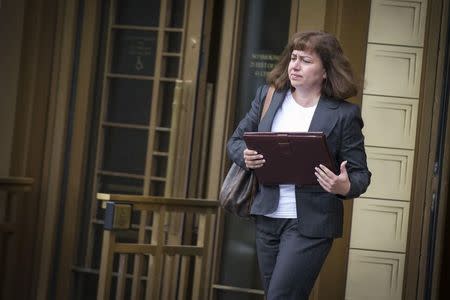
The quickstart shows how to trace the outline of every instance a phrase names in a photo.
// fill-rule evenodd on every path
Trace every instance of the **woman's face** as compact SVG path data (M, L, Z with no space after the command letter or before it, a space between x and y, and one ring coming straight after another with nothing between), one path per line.
M313 51L293 50L291 54L291 59L288 68L288 73L291 85L295 88L312 89L321 89L323 80L326 78L326 73L323 67L322 62L319 56Z

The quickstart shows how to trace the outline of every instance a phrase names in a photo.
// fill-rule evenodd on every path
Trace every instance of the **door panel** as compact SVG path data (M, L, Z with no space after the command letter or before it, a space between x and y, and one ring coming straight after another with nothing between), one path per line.
M103 229L103 210L96 201L96 192L109 193L186 197L190 146L199 73L200 39L202 33L204 0L103 0L102 5L102 27L100 31L101 46L98 55L100 63L97 67L97 79L93 104L92 135L90 141L90 150L86 183L89 188L84 198L82 219L76 265L72 268L76 271L75 282L76 299L95 299L97 275ZM119 263L128 265L128 277L125 281L125 298L142 295L146 284L145 270L152 261L147 255L129 255ZM153 217L144 213L133 215L132 230L120 234L120 240L128 242L144 242L152 238ZM180 259L166 258L166 273L161 288L165 297L175 297L178 282L189 282L188 271L179 273ZM185 216L173 213L168 219L166 235L168 240L175 242L183 238L181 227ZM119 260L118 255L112 268L117 271Z
M234 129L249 109L258 86L264 84L267 73L273 68L285 46L296 22L298 15L298 1L248 0L250 1L235 1L238 12L235 16L235 22L239 23L239 29L235 34L233 42L236 46L235 60L231 61L233 72L233 80L226 87L232 91L231 104L229 108L230 116L230 130ZM221 249L218 275L214 285L216 299L263 299L263 293L259 276L256 253L254 243L254 224L252 220L246 220L225 214L223 221L223 235ZM230 132L223 137L227 137L232 133ZM277 14L272 13L277 10Z
M250 68L259 67L265 71L270 68L271 60L250 61L252 57L264 59L271 59L266 55L258 56L260 50L256 47L249 50L247 45L252 41L258 45L260 39L252 35L260 33L259 28L248 29L241 24L249 24L250 16L261 12L261 8L272 1L262 1L260 7L252 7L253 11L249 14L245 7L250 7L252 1L226 1L224 12L224 32L222 39L224 45L221 50L222 58L219 70L219 82L230 82L226 86L218 86L215 110L220 119L216 119L213 128L213 149L209 166L211 174L226 174L229 164L224 150L227 139L238 122L248 110L257 86L264 82L263 78L251 77ZM279 38L285 31L291 36L294 32L308 30L324 30L335 34L340 40L357 74L363 74L365 59L365 47L361 47L367 38L369 0L357 5L350 1L341 1L309 0L307 1L291 1L290 15L282 15L283 20L273 27L262 31L267 35L275 35ZM258 274L254 246L254 232L253 223L238 219L225 215L221 219L218 235L223 237L217 244L217 254L219 258L217 263L214 289L218 299L250 299L257 298L262 299ZM317 299L344 298L351 221L351 202L345 202L344 238L336 240L309 299ZM212 197L216 196L220 187L220 180L210 180L208 187L208 195ZM276 27L289 19L289 30ZM282 48L287 42L287 38L279 42ZM283 7L283 1L278 1L276 5ZM351 101L360 103L360 97ZM262 52L261 54L280 54L278 53ZM246 92L244 86L252 86ZM262 23L263 12L258 20ZM355 11L362 12L356 16ZM356 28L354 24L361 24Z

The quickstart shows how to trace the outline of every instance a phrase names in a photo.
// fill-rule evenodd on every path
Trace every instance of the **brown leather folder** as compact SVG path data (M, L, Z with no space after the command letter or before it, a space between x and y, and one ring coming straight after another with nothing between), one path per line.
M335 168L326 140L326 136L321 132L246 132L243 137L248 149L254 150L263 155L266 161L262 167L255 169L255 173L260 183L267 185L284 184L307 185L313 185L318 184L315 174L315 167L321 163L335 173Z

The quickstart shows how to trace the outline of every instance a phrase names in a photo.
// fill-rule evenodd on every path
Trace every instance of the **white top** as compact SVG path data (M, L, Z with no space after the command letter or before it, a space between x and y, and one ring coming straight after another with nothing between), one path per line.
M290 91L289 90L281 107L277 112L274 118L271 130L273 132L308 132L317 104L311 107L304 107L298 104L294 99ZM274 218L297 218L295 191L295 185L289 185L279 185L280 196L277 210L270 214L265 215Z

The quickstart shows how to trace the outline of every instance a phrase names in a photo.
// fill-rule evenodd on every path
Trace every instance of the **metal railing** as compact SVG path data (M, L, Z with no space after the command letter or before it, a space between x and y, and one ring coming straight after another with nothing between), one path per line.
M178 257L180 262L176 272L192 274L187 278L181 277L186 288L179 288L184 284L178 284L177 299L205 299L208 295L207 277L209 272L207 266L207 262L211 255L212 234L214 230L214 216L217 212L218 200L126 195L108 194L97 194L97 198L105 209L105 219L98 287L97 299L111 299L113 292L116 299L142 299L161 299L164 274L164 263L167 257ZM195 242L186 244L167 244L167 219L171 213L192 213L196 215L197 232ZM151 236L146 243L118 242L117 234L130 227L133 211L146 211L152 213L152 221ZM130 276L127 272L129 254L134 255L146 256L147 259L141 259L146 265L139 277L131 276L131 286L145 286L145 290L141 292L130 293ZM116 274L115 287L112 287L112 273ZM187 258L193 258L192 262Z

